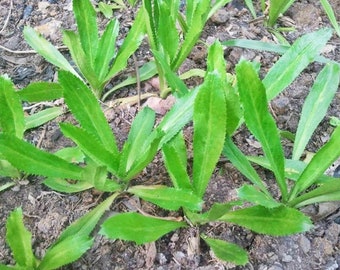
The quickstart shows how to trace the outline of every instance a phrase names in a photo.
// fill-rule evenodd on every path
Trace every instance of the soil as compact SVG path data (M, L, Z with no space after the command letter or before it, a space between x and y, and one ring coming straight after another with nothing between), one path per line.
M241 267L219 261L201 241L199 249L192 250L193 244L198 242L196 229L183 229L170 233L154 243L140 246L127 242L109 240L96 234L94 246L81 259L61 269L242 269L274 270L285 269L293 270L302 269L338 269L340 264L340 203L326 203L309 207L303 210L315 221L315 227L307 233L284 237L272 237L256 234L243 228L227 224L210 224L200 229L206 234L237 243L249 252L249 263ZM56 68L47 63L43 58L32 52L23 38L22 31L24 26L29 25L34 27L57 46L62 46L61 29L76 29L71 8L71 0L50 0L46 1L28 0L0 0L0 62L0 74L8 74L19 90L32 81L56 81ZM91 209L102 200L99 194L90 191L69 195L55 192L41 184L42 178L30 176L20 181L16 180L15 186L0 193L0 262L6 264L14 264L10 251L5 242L5 223L9 213L17 207L23 207L25 225L33 233L33 249L38 257L42 257L45 251L68 225ZM201 37L202 41L209 44L218 39L222 41L234 38L244 38L274 42L276 38L264 28L262 22L255 22L241 0L226 5L209 20ZM313 63L301 74L297 80L270 104L280 129L295 132L304 100L314 79L323 66L318 63ZM301 35L329 25L329 21L318 1L301 0L296 2L278 23L283 26L289 22L295 26L296 31L284 33L285 38L291 43ZM207 207L214 202L224 202L236 199L236 188L240 187L245 181L241 174L226 160L222 159L218 164L210 183L205 198ZM72 143L63 138L58 127L58 122L64 121L69 115L64 115L26 134L26 139L46 150L53 152ZM234 67L241 57L260 62L262 75L268 70L279 57L275 54L229 47L225 51L225 58L228 64L228 72L233 73ZM127 136L131 121L138 111L137 105L111 108L105 112L119 142L123 142ZM320 125L308 146L308 151L314 152L326 142L333 129L329 124L329 116L340 117L340 92L338 91L328 111L328 115ZM159 154L135 181L142 183L165 183L170 181ZM235 142L246 154L261 154L258 144L243 126L234 137ZM180 73L195 67L205 68L206 48L199 43L182 66ZM129 28L134 14L133 9L115 11L114 16L121 22L121 39ZM336 61L340 62L340 39L334 35L324 52L325 56ZM125 198L113 207L106 215L129 208L136 198ZM136 54L139 65L150 59L151 55L145 42ZM125 88L111 96L109 102L118 98L136 94L136 86ZM162 216L162 211L143 202L137 201L145 212ZM156 92L155 85L151 80L142 84L142 92ZM331 1L339 22L340 18L340 1L335 0ZM266 171L258 169L261 176L270 182L272 176ZM191 88L200 83L200 79L191 79L186 82ZM111 87L124 78L124 74L111 81ZM287 142L284 148L288 156L291 151L291 144ZM100 17L100 26L104 26L108 19ZM133 60L131 59L128 70L133 72ZM329 174L339 165L338 161L330 169ZM186 133L190 137L192 128L188 127ZM11 179L0 178L1 184ZM6 21L9 11L11 11L8 23ZM43 108L47 104L42 104L38 108ZM69 58L67 51L62 52Z

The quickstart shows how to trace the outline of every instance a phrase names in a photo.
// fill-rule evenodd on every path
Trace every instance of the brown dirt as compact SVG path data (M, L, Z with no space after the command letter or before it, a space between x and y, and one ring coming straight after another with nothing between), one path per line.
M285 237L272 237L255 234L237 226L222 224L210 224L201 229L204 233L235 242L250 252L250 261L245 267L238 267L218 261L204 244L200 243L200 253L192 254L190 247L197 239L198 232L193 229L178 230L149 245L137 246L132 243L108 240L101 236L96 236L94 246L80 260L62 269L238 269L278 270L283 269L338 269L340 264L340 234L339 204L331 203L308 207L305 211L310 214L315 221L315 228L308 233ZM41 183L42 179L30 176L27 181L18 181L15 187L0 193L0 263L13 264L11 253L4 240L6 219L11 211L20 206L23 208L26 226L33 233L33 247L37 256L42 256L47 248L58 236L65 227L91 209L101 199L98 194L90 191L69 195L53 192ZM51 1L24 0L13 0L14 5L8 24L0 34L0 44L16 52L10 52L0 49L0 74L7 73L19 89L33 81L55 81L56 69L47 63L39 56L33 53L17 53L30 49L23 39L22 32L24 25L38 27L54 45L61 45L61 29L75 29L70 0ZM209 21L201 38L203 42L210 43L216 39L223 41L233 38L247 38L273 42L274 38L260 23L249 23L252 19L250 14L243 6L243 1L234 1L234 5L227 5L222 12ZM321 64L315 63L309 66L290 87L271 103L279 128L295 132L303 102L315 77L321 69ZM205 199L208 206L217 201L222 202L235 199L236 195L235 189L241 186L245 179L231 165L228 161L220 161L211 180ZM286 15L294 21L297 31L286 33L286 38L291 42L303 34L329 25L327 18L317 1L304 1L296 3ZM41 148L54 151L71 143L62 137L58 128L58 122L65 120L67 114L26 134L26 138L35 144L42 138ZM279 57L274 54L236 48L226 48L225 57L228 64L228 71L232 73L235 65L241 57L261 62L263 75ZM137 107L115 108L105 112L120 143L124 142L131 122L137 111ZM160 154L135 180L142 183L163 183L169 181ZM314 151L324 144L332 130L327 118L321 123L308 147L308 151ZM234 138L243 151L249 154L260 153L253 138L246 129L241 128ZM180 70L184 71L194 67L205 67L205 47L198 45ZM114 14L120 20L123 37L131 22L133 11L118 11ZM340 62L340 39L334 36L326 54L330 58ZM0 29L4 24L8 13L10 0L0 0ZM340 116L340 93L339 90L328 112L329 116ZM151 55L144 44L137 54L138 61L142 63L150 59ZM114 206L106 216L115 211L127 209L133 198L128 198ZM136 94L135 87L130 87L115 94L111 99ZM143 210L161 215L162 211L142 202ZM331 1L339 19L340 13L340 6L337 0ZM270 181L271 176L267 171L259 170L260 175ZM149 83L143 83L143 91L153 90ZM197 80L192 79L187 82L193 86L199 84ZM292 147L288 142L285 149L288 154ZM123 75L110 83L113 85L123 78ZM0 184L10 180L0 178ZM101 18L101 25L105 25L106 20ZM189 127L186 132L190 137L191 131Z

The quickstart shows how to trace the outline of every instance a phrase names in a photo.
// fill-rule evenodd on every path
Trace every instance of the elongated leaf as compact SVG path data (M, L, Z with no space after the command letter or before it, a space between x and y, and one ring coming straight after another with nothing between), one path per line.
M269 196L261 191L255 187L250 185L243 185L242 187L237 190L237 193L239 198L252 203L256 205L261 205L268 208L272 208L280 206L281 204L277 202L270 196Z
M115 53L115 44L119 29L119 24L117 20L114 20L110 21L105 30L100 40L99 41L98 48L95 60L94 67L96 73L100 82L104 81L105 78L109 70L109 65L113 58Z
M320 52L330 38L332 34L332 29L324 28L312 33L303 36L294 42L294 43L290 48L276 63L269 71L263 81L267 94L267 99L271 100L287 87L302 71L309 63L313 61Z
M63 33L63 40L64 44L68 47L71 54L73 60L83 75L92 87L94 92L98 98L100 98L102 89L101 88L101 83L95 71L90 62L90 60L85 53L82 47L80 42L80 38L78 34L71 31L66 31L66 29Z
M242 122L243 118L243 113L241 107L239 96L235 87L234 87L228 82L226 82L226 87L225 85L226 93L226 110L227 114L226 121L226 132L229 136L233 136L232 135Z
M165 54L165 58L170 62L175 58L179 45L179 35L177 31L176 25L176 21L177 15L179 8L179 1L169 1L170 4L177 3L173 11L166 1L161 1L159 5L160 14L161 20L159 21L158 30L159 42Z
M43 270L56 269L60 267L75 261L81 257L87 250L91 248L94 240L85 235L79 234L81 235L76 235L70 236L52 247L53 248L48 249L44 257L39 265L39 270Z
M121 156L119 167L120 173L125 173L129 171L136 160L140 158L144 154L147 147L148 147L147 142L153 128L155 120L155 112L151 109L146 106L143 110L138 113L133 122L129 133L128 138L124 145Z
M309 218L302 213L295 209L283 206L278 207L270 209L262 206L254 206L247 208L230 212L229 212L223 216L219 219L221 221L230 222L247 228L256 232L276 236L283 236L307 231L312 228L312 224Z
M23 216L21 207L16 209L16 210L12 211L7 221L6 226L6 238L7 242L11 249L15 260L18 265L22 267L26 267L26 269L33 269L36 267L37 261L33 253L31 240L32 236L30 232L26 229L23 223Z
M162 147L162 151L165 165L168 173L169 173L170 177L175 188L189 189L193 188L191 186L190 179L187 172L187 156L186 147L182 132L179 132L172 140L167 143Z
M216 43L210 47L208 58L208 69L204 84L200 88L194 104L194 126L193 149L194 156L193 167L193 188L198 196L202 198L213 171L222 151L226 132L226 105L224 87L226 80L222 46L218 43Z
M99 233L109 238L114 239L120 239L130 241L134 241L138 244L142 244L154 241L158 239L167 233L181 227L186 227L186 224L183 222L179 222L159 219L151 217L147 217L136 213L125 213L121 214L118 214L106 220L101 227Z
M73 0L73 9L78 28L79 33L82 47L86 55L89 59L90 64L94 69L95 58L97 53L98 45L98 31L96 19L96 13L94 8L89 0Z
M71 182L67 180L59 178L55 178L47 177L43 182L46 186L58 192L66 193L71 194L71 193L75 193L90 189L94 187L94 185L88 182L83 181Z
M50 177L54 177L67 178L76 180L80 180L83 178L81 176L83 169L68 162L52 154L43 151L38 149L32 145L24 141L19 139L14 136L10 136L5 134L0 134L0 153L14 166L20 170L24 171L31 174L35 174Z
M269 14L268 25L269 27L273 27L275 24L280 14L283 14L294 2L294 0L271 0L269 6Z
M210 6L210 0L203 0L198 2L197 3L196 7L193 11L192 19L191 20L191 25L188 21L188 31L186 32L184 40L182 44L175 60L171 64L171 70L177 70L190 53L200 36L202 32L208 17Z
M26 130L40 126L53 119L63 114L64 112L62 108L60 107L51 107L53 108L48 108L44 110L40 111L25 118L25 130Z
M218 0L213 2L212 1L212 5L209 11L208 18L208 19L218 10L223 7L227 4L231 2L233 0Z
M145 11L141 8L138 12L135 19L133 24L121 47L120 48L111 68L104 81L108 81L118 73L126 67L128 58L135 52L140 45L144 37L145 33Z
M113 202L116 198L118 194L119 193L115 193L109 197L89 212L74 222L64 230L60 236L54 244L55 245L74 235L86 235L86 236L90 235L93 230L98 223L105 211L109 210L109 209Z
M160 143L158 148L161 148L165 143L171 139L192 119L193 113L194 101L198 92L198 88L192 90L187 94L179 99L177 101L168 113L164 117L160 124L158 126L155 131L161 131L165 134Z
M155 132L151 134L146 142L146 146L144 153L139 155L139 156L134 162L129 171L125 172L125 174L121 176L122 180L128 181L135 177L137 175L153 160L157 152L160 147L160 142L162 138L163 138L165 134L161 131L157 130Z
M288 196L287 185L284 178L284 157L279 134L273 118L268 111L265 89L252 64L246 61L241 61L236 67L238 86L240 97L244 110L244 117L248 128L261 143L264 152L267 158L270 162L282 195L283 200L286 201Z
M13 84L8 77L4 76L0 76L0 106L1 110L0 117L0 127L1 131L10 134L17 136L18 138L22 138L23 136L25 124L24 123L24 115L21 103L18 95L15 91Z
M334 179L333 177L333 180L323 184L319 187L296 198L288 203L290 207L291 206L297 208L303 207L303 206L316 203L335 201L340 201L340 183L339 179Z
M200 198L193 194L192 190L188 190L173 188L168 187L159 185L155 185L151 186L135 186L128 189L128 191L138 196L147 201L149 201L165 209L170 210L177 210L182 207L184 207L192 211L201 211L203 202Z
M65 123L61 123L60 126L61 130L65 136L71 139L80 147L83 152L100 165L107 167L109 171L115 174L117 173L119 160L100 143L92 134L81 128Z
M340 147L338 147L340 144L340 125L334 131L330 139L314 156L300 176L296 182L291 192L290 196L290 200L295 199L296 195L303 191L316 182L316 181L326 170L336 159L340 157Z
M31 83L26 87L20 91L17 92L20 97L21 100L31 102L37 102L48 101L56 99L62 98L62 88L59 83L43 82L34 82L32 83Z
M62 54L49 42L35 31L34 29L28 26L25 26L23 33L26 41L29 45L49 62L54 65L62 69L70 72L76 76L80 77Z
M329 106L338 88L340 77L340 67L335 64L327 64L318 75L312 88L304 103L297 131L296 133L293 151L293 155L292 159L298 160L301 156L307 144L316 128L326 114Z
M116 143L115 138L109 125L108 124L104 115L97 100L89 88L81 81L75 77L71 74L66 72L60 71L59 74L59 80L64 90L64 94L65 100L69 108L75 117L80 123L85 130L90 133L97 137L107 150L111 152L114 156L118 155L118 149Z
M338 36L340 37L340 26L336 19L336 17L333 9L329 2L330 1L324 0L320 0L321 3L332 25Z
M227 242L222 240L210 238L204 235L201 235L201 237L208 245L212 250L217 258L222 259L220 260L231 262L237 265L245 265L248 261L248 256L246 251L239 246L235 244Z
M259 187L259 188L268 195L270 194L267 190L266 186L255 170L251 165L247 158L241 151L233 142L229 136L226 136L225 145L224 143L223 153L232 163L238 170L254 184Z

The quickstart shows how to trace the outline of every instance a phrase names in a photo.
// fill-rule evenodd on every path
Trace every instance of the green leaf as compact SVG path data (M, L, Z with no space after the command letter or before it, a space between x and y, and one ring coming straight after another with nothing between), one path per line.
M96 73L100 82L103 82L109 70L109 65L113 58L115 53L115 44L119 29L119 22L116 20L112 20L107 24L106 28L99 41L98 48L95 60L94 67Z
M230 83L226 82L225 90L226 92L226 110L227 114L226 121L226 131L228 135L232 136L232 135L239 126L241 123L243 115L241 108L240 100L236 90L236 87L233 87Z
M333 162L340 157L340 147L338 147L340 144L340 125L334 131L330 139L314 156L295 183L295 184L290 194L290 200L294 199L299 193L305 190L313 184L314 184L319 177L325 172L328 167L330 167Z
M83 235L87 236L91 234L95 227L98 223L105 211L109 210L110 207L118 195L118 193L114 193L104 201L102 202L97 206L89 212L74 222L65 229L57 240L54 244L55 245L74 235Z
M194 156L193 167L193 187L196 193L199 197L203 196L212 173L219 158L222 150L226 133L226 107L225 94L223 87L226 81L222 46L218 43L216 43L210 47L208 58L208 69L204 84L200 88L194 104L194 119L193 152Z
M179 37L176 26L176 21L177 15L179 8L179 1L168 1L168 3L165 1L160 1L159 5L160 17L163 18L159 21L158 30L157 28L159 39L159 43L163 50L165 54L165 58L170 62L175 58L179 45ZM168 4L173 4L174 6L172 9Z
M101 227L99 233L111 239L120 239L130 241L134 241L138 244L142 244L155 241L164 235L174 230L182 227L186 227L186 223L182 222L171 221L167 220L144 216L136 213L125 213L121 214L118 214L106 220Z
M15 91L13 84L7 76L0 76L0 105L1 109L0 120L0 127L1 131L10 134L17 136L18 138L22 138L23 136L25 124L24 123L24 115L21 103L18 95Z
M269 71L265 77L263 83L266 89L267 95L267 99L271 100L287 87L302 71L308 64L314 60L316 56L318 56L320 52L330 38L332 34L332 30L328 28L324 28L312 33L307 34L301 37L297 40L294 43L289 49L275 64Z
M23 216L21 207L13 210L7 220L6 225L6 238L7 242L11 249L15 260L19 267L26 267L26 269L35 269L37 263L37 259L36 259L32 250L32 246L31 240L32 236L30 232L26 229L23 223Z
M243 185L242 187L237 190L237 193L239 198L252 203L256 205L260 205L269 208L274 208L280 206L281 204L277 202L270 196L264 193L254 186L248 185Z
M143 110L138 113L133 122L127 139L122 150L119 168L120 174L124 174L129 171L135 162L143 156L150 143L148 140L154 125L155 119L155 112L151 109L146 106Z
M94 92L99 99L102 91L101 84L95 71L90 62L90 59L86 55L81 45L79 35L71 31L63 30L63 40L64 44L68 47L71 54L73 60L83 75L92 87Z
M262 206L254 206L248 208L232 211L227 213L218 220L222 221L229 222L245 227L258 233L266 234L276 236L283 236L307 231L312 228L312 224L309 218L299 211L295 209L283 206L278 207L270 209Z
M127 65L127 61L132 54L137 50L141 43L144 38L145 32L145 14L144 9L140 8L135 18L134 22L121 47L120 48L111 68L104 81L109 81L113 77L119 72L123 70Z
M21 90L17 92L20 97L20 99L25 101L32 102L37 102L48 101L56 99L62 98L62 88L59 83L45 82L33 82L28 85L28 86Z
M325 0L320 0L321 3L332 25L338 36L340 37L340 27L336 19L336 17L331 5L330 5L329 1Z
M195 3L198 3L193 10L192 19L187 19L187 23L188 29L185 35L184 40L181 45L179 51L175 60L171 64L171 70L177 70L190 53L200 36L204 28L205 24L208 19L208 15L210 10L210 6L211 0L203 0Z
M147 201L149 201L165 209L170 210L177 210L181 207L184 207L192 211L201 211L203 202L200 198L193 194L192 190L178 189L160 185L154 185L150 186L134 186L128 189L128 192L132 193Z
M98 102L98 101L89 88L81 81L69 73L60 70L59 75L60 83L64 90L65 101L72 113L86 131L92 134L99 139L106 149L112 153L114 157L118 155L118 150L114 136L110 127Z
M100 165L107 167L109 171L115 174L117 173L119 159L106 149L92 134L88 132L84 129L65 123L60 123L61 130L65 136L71 139L80 147L83 152Z
M273 27L275 24L279 16L285 12L294 2L294 0L270 0L269 7L269 12L268 25L269 27Z
M53 108L48 108L31 115L27 116L25 119L25 130L26 130L40 126L57 117L63 114L64 112L62 108L60 107L51 107Z
M333 177L333 180L327 182L309 192L306 193L294 199L287 204L292 207L298 208L302 207L306 205L324 202L336 201L340 201L340 183L339 179L334 179Z
M186 147L182 132L179 132L174 138L167 143L163 145L162 150L164 161L167 171L169 174L173 184L175 188L190 189L192 188L189 177L187 171L187 156Z
M212 250L217 258L222 259L220 260L231 262L237 265L245 265L248 261L248 256L246 251L237 245L232 243L227 242L222 240L210 238L205 235L201 235L201 237L208 245Z
M215 221L219 219L220 217L229 212L233 209L233 207L242 205L241 201L231 201L233 202L221 203L214 203L209 211L205 213L207 215L207 219L210 221Z
M247 158L241 151L233 142L231 138L228 136L226 136L225 145L224 143L223 153L232 163L240 172L254 184L258 187L265 193L268 195L270 195L268 191L267 190L266 186L255 170L251 165Z
M177 134L192 118L193 114L194 101L198 93L198 88L192 90L184 96L178 99L174 105L169 112L165 115L163 119L154 132L161 131L165 134L160 143L158 148L160 148Z
M90 249L94 241L94 240L85 235L79 234L81 235L77 235L71 236L65 239L47 250L44 257L39 265L38 270L47 270L60 268L60 267L73 262L77 260L89 249Z
M29 45L49 62L54 65L62 69L70 72L76 76L80 77L62 54L49 42L35 31L34 29L28 26L25 26L23 33L26 41Z
M244 110L244 116L246 124L249 129L260 142L264 152L271 165L281 192L282 194L283 201L286 201L288 196L287 184L284 178L284 156L279 134L273 118L268 111L265 89L252 64L246 61L241 61L236 68L238 86L240 97Z
M121 175L122 180L128 181L135 177L138 174L152 161L158 151L161 139L164 137L164 133L161 131L157 131L156 129L156 132L151 134L148 139L146 143L147 148L146 146L144 153L139 155L139 158L135 159L135 160L129 171L126 171L124 175Z
M24 141L19 139L14 136L10 136L5 134L0 134L0 152L12 165L18 169L26 172L31 174L35 174L49 177L64 178L68 178L76 180L80 180L83 178L81 176L83 169L68 162L52 154L43 151L38 149L32 145Z
M80 37L82 47L85 53L89 60L91 67L94 68L95 58L97 53L98 45L98 31L96 19L96 13L94 8L89 0L73 0L73 10L75 17Z
M43 182L46 186L58 192L67 193L69 194L74 193L80 192L95 187L91 183L83 181L71 182L67 180L59 178L55 178L47 177Z
M307 144L316 128L326 114L332 100L338 88L340 77L340 67L335 64L327 64L322 70L319 74L315 81L315 82L306 99L303 107L295 138L294 146L293 151L293 155L292 159L298 160L301 156Z

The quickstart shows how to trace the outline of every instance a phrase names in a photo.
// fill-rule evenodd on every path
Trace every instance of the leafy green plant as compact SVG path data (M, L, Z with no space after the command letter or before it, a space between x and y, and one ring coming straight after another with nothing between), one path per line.
M340 129L336 128L330 140L316 153L307 165L298 160L317 126L325 115L339 84L340 69L339 65L330 63L325 66L318 76L305 102L295 138L292 160L285 160L278 130L267 108L268 90L265 86L265 79L261 82L252 64L244 61L237 66L238 88L241 102L243 106L246 125L263 146L264 158L248 157L248 159L265 167L273 172L282 196L281 203L293 207L300 207L312 203L336 200L340 199L336 179L322 176L325 171L340 155L340 151L335 147L339 142L339 135ZM254 186L246 185L239 189L239 197L253 203L269 207L277 207L277 202L269 194L265 185L240 150L233 144L229 137L225 143L224 153L239 170L252 182ZM287 178L294 181L292 187L288 186ZM307 190L314 184L318 185L315 189Z
M166 67L168 67L172 72L176 72L186 58L189 54L199 38L204 26L206 22L213 14L216 10L231 0L223 0L215 1L213 5L209 0L196 1L192 0L185 1L185 12L180 13L180 0L171 1L167 0L143 0L143 6L146 18L146 27L149 43L152 51L155 57L156 64L159 77L161 96L165 97L169 92L166 75L167 74ZM173 89L173 91L179 91L179 89ZM180 24L180 29L176 26ZM180 91L178 94L183 95Z
M118 194L113 194L91 211L79 219L74 222L64 230L57 240L47 249L44 257L40 259L35 256L32 249L32 235L24 226L22 209L18 208L11 212L6 224L6 240L11 250L16 263L14 267L0 264L0 269L36 269L38 270L57 269L78 259L93 245L93 239L89 236L103 214L110 206Z
M274 27L279 17L287 11L296 0L273 0L269 1L268 6L268 12L267 9L266 0L261 0L260 2L262 11L267 17L265 22L268 27ZM328 0L320 0L320 1L330 21L338 36L340 36L340 28L338 23L336 20L334 12ZM254 5L253 0L244 0L247 6L254 18L257 18L256 11Z
M242 120L242 114L236 88L228 80L225 72L226 68L221 44L216 43L210 47L208 56L207 71L204 82L199 88L194 103L193 126L194 124L192 176L187 172L187 152L182 132L178 133L175 137L163 146L162 151L166 167L175 189L190 192L202 200L212 173L221 154L227 139L237 128ZM225 203L216 203L204 213L200 207L194 208L190 205L182 203L184 213L189 225L194 226L198 231L200 225L212 222L229 222L243 226L256 232L279 236L305 231L312 227L310 220L299 211L290 207L279 203L272 199L268 192L268 200L271 204L271 209L266 205L257 205L235 210L234 208L242 205L242 201L236 201ZM188 226L184 223L158 219L153 217L147 217L134 213L116 214L104 222L100 233L110 238L134 241L139 244L156 240L166 230ZM208 244L218 258L240 265L246 264L248 260L246 251L234 244L200 233L201 238ZM137 195L162 207L171 210L176 210L159 203L156 196L144 198L140 191ZM267 192L260 179L259 185ZM170 201L174 197L169 197Z
M24 112L21 103L22 101L37 102L42 96L37 97L36 93L42 89L47 90L46 84L38 85L37 83L31 84L27 87L19 91L16 91L14 86L10 79L6 76L0 76L0 105L1 109L0 120L0 132L11 135L23 140L24 132L28 130L39 126L49 121L62 114L63 110L58 107L54 107L48 108L28 116L24 116ZM4 157L0 155L0 175L10 177L17 179L21 176L20 172L7 161ZM0 190L3 190L15 184L13 181L0 186ZM49 100L54 98L50 91L43 96L44 100Z
M79 78L84 77L91 87L97 98L101 97L105 86L113 77L126 68L128 58L136 51L143 39L145 32L144 13L142 9L138 12L131 28L119 50L116 49L116 40L119 30L119 24L116 19L110 20L101 36L99 36L95 10L89 0L73 0L73 9L79 33L66 30L63 33L63 41L70 51L73 60L77 67L81 73L81 76L54 46L41 36L32 27L25 27L24 32L24 36L29 45L33 48L48 61L59 68L70 72Z

